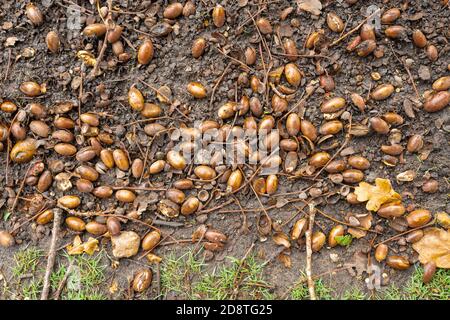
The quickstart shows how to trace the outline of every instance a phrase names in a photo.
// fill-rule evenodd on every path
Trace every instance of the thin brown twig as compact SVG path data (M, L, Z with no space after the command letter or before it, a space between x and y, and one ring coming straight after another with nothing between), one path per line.
M395 52L393 48L391 42L390 45L390 49L393 54L398 61L400 62L406 71L409 77L410 81L412 85L418 100L421 98L415 83L412 75L409 68L407 66L398 56Z
M55 210L54 215L53 226L52 237L48 255L47 265L43 284L43 288L41 296L41 300L48 300L48 297L50 289L50 276L54 266L56 255L56 245L59 232L61 218L62 212L59 210Z
M232 63L230 62L224 69L221 75L215 84L212 91L210 100L209 104L210 110L212 110L213 100L214 102L215 93L217 89L217 88L222 81L226 73L230 67Z
M305 234L306 240L306 273L310 300L316 300L315 288L314 287L314 282L312 278L312 234L314 223L315 213L315 209L313 204L309 204L309 225L308 229Z
M337 44L352 34L357 31L371 18L377 14L382 11L383 8L379 8L362 21L362 22L348 32L342 36L341 36L336 40L332 42L329 46L330 47L331 47Z
M30 164L27 169L23 179L21 183L18 191L15 198L12 206L10 210L10 212L14 212L15 209L18 202L19 197L24 187L26 179L33 163L30 163ZM6 156L9 157L9 155Z

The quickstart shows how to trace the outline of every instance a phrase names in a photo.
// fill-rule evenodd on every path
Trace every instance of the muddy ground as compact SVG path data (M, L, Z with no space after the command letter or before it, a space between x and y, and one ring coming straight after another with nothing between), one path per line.
M377 83L393 83L397 91L387 100L379 102L369 101L364 114L348 103L347 107L356 122L390 111L398 112L406 120L399 128L403 134L402 144L406 146L407 136L423 134L429 155L423 162L415 155L404 153L404 161L391 168L383 164L380 146L387 143L387 138L372 132L367 136L353 138L349 146L372 162L364 180L372 183L377 177L390 179L395 190L402 194L405 205L426 208L433 212L450 211L448 199L449 154L448 133L450 125L448 108L436 113L426 113L415 103L417 99L406 70L393 55L390 46L402 60L406 59L420 95L430 88L434 80L449 73L449 10L438 1L359 1L351 7L343 1L323 1L324 7L319 17L294 10L284 22L279 19L281 10L290 6L296 8L295 1L269 1L261 15L267 17L274 27L281 25L284 34L295 40L298 48L302 48L308 34L314 30L323 29L328 43L339 37L326 27L326 14L333 11L347 23L346 32L355 27L363 20L369 6L404 8L398 23L411 30L419 28L438 49L440 59L431 63L423 49L415 48L410 39L386 40L382 30L377 33L379 44L384 47L384 56L377 59L372 56L361 58L344 50L351 36L334 47L317 52L332 59L320 59L321 66L333 76L336 86L331 95L349 97L350 92L359 92L364 98ZM131 112L126 102L126 94L131 85L136 83L148 101L157 102L155 93L137 80L142 80L156 87L167 85L172 91L172 96L180 102L179 109L194 120L217 119L217 107L235 97L235 83L242 70L239 64L231 64L215 93L212 109L209 105L210 97L196 101L186 91L186 84L191 81L199 81L206 85L210 94L216 82L231 61L213 48L219 46L238 59L242 59L244 49L251 43L258 49L258 36L252 21L248 22L247 10L254 15L261 7L256 0L241 8L236 1L218 1L226 8L227 16L225 26L219 29L213 26L210 16L213 5L207 1L195 1L195 15L174 19L174 31L166 37L151 37L155 48L154 57L148 66L137 66L136 53L127 43L137 47L150 31L152 23L162 20L162 10L168 1L114 1L114 6L123 13L115 15L116 22L124 27L125 49L132 57L127 63L102 63L102 74L92 81L83 80L82 113L88 111L106 113L101 119L101 127L117 135L114 147L126 147L132 159L141 155L136 143L128 139L133 130L137 131L137 139L144 148L149 141L140 125L124 126L142 117L136 112ZM50 1L39 3L46 20L40 27L31 27L24 13L26 2L2 0L0 10L1 76L0 99L13 101L22 109L33 99L49 106L59 101L79 101L79 76L91 72L76 56L76 52L88 48L97 55L98 39L81 36L80 31L68 32L67 1ZM178 228L161 226L162 234L177 239L188 239L199 224L204 223L225 233L229 239L223 251L207 257L209 271L226 262L225 256L244 257L252 243L256 244L252 251L263 261L270 261L264 269L264 276L273 287L274 297L281 297L300 276L305 267L305 246L294 243L290 251L291 268L287 268L276 258L281 249L270 239L261 242L256 229L257 213L251 212L247 214L249 232L242 231L243 216L239 213L219 213L222 209L239 210L234 203L225 208L195 217L175 219L187 225ZM373 236L370 232L366 237L356 240L348 247L324 248L313 256L313 274L317 275L328 272L352 261L355 254L366 251ZM21 248L34 245L48 251L52 225L38 226L31 223L22 227L15 237L18 244L8 249L0 248L0 267L7 276L14 253ZM109 295L107 282L104 289L111 298L127 298L129 279L146 261L121 260L117 269L108 268L106 279L117 278L120 284L118 293ZM364 280L366 273L356 276L355 272L341 271L323 276L324 281L339 293L355 286L368 293ZM0 190L3 194L3 200L7 200L5 175L9 175L10 184L16 192L28 166L11 163L6 173L6 151L0 153ZM342 221L347 213L366 213L364 205L349 205L342 196L332 205L320 200L320 209ZM122 206L114 200L98 200L90 194L79 194L75 188L70 193L82 196L80 211L103 210L119 205L125 213L132 209L132 205ZM315 65L317 59L299 58L296 62L304 73L302 85L289 105L291 106L303 96L306 86L319 77ZM317 125L323 122L319 107L326 93L320 88L307 100L305 117ZM18 89L21 82L31 80L47 84L47 93L37 98L26 98ZM278 193L298 191L312 185L309 179L289 179L281 175ZM24 201L19 201L17 208L8 218L0 220L0 229L12 229L28 216L23 210ZM397 271L380 264L388 279L387 284L395 283L399 287L408 280L414 268L404 271ZM44 38L49 30L57 30L61 38L61 52L56 55L48 53ZM297 212L297 208L289 204L279 209L269 210L273 222L283 223ZM194 246L189 243L158 247L154 252L163 258L170 253L180 255ZM173 117L159 122L168 127L178 127L182 123L191 124L179 113L164 105L164 114ZM190 55L192 41L200 35L209 40L205 53L199 60ZM250 189L237 194L243 208L259 208L259 204ZM439 192L426 195L421 188L423 180L430 177L439 181ZM383 234L376 238L377 242L397 234L386 221L374 215L374 223L384 226ZM86 18L100 21L95 8L86 1L79 1L90 13L82 8L82 26ZM414 181L400 184L395 181L396 174L412 169L418 173ZM169 174L160 174L147 181L154 186L168 186L174 178ZM156 140L149 154L151 160L157 151L164 151L167 144L167 136ZM40 148L36 158L48 160L58 157L51 149ZM264 37L274 53L284 51L273 35ZM334 224L318 214L317 225L328 232ZM57 245L62 246L73 239L73 233L64 229ZM115 174L113 170L101 176L99 183L114 184ZM129 222L124 228L144 235L147 228ZM142 217L145 221L154 217L155 204L150 204ZM282 55L273 54L273 67L288 63ZM327 187L331 192L342 188L324 180L317 187ZM157 289L154 284L141 298L155 298ZM141 192L150 199L160 198L165 192ZM51 188L44 196L55 199L63 194ZM262 78L264 73L259 55L255 74ZM36 191L26 185L21 197L30 197ZM75 158L65 158L68 171L76 165ZM207 205L211 208L225 202L225 196ZM106 93L101 98L96 87L104 83ZM389 245L393 251L403 250L395 240ZM278 198L261 197L263 204L268 205ZM5 46L8 37L17 37L15 45ZM27 47L35 50L32 57L23 57ZM113 54L108 47L104 60L113 60ZM381 78L378 82L371 78L371 72L378 72ZM11 117L1 112L1 121L9 122ZM407 245L404 254L414 257L412 249ZM238 96L245 92L251 96L251 90L238 88ZM338 254L338 262L333 262L329 256L333 253ZM111 254L110 244L105 240L102 245ZM8 210L7 204L2 202L3 217ZM290 25L293 18L300 22L299 27ZM78 116L75 109L69 113L75 120ZM344 140L344 133L337 136L341 144ZM288 233L291 223L282 230ZM132 177L129 184L137 185ZM105 263L110 265L111 261L105 257ZM263 52L267 64L269 56ZM236 32L243 23L242 32Z

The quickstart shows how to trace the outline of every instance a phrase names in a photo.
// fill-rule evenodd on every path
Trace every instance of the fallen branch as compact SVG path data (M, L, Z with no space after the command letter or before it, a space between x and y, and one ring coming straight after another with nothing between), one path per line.
M50 276L54 266L56 255L56 245L59 231L62 212L59 210L54 210L54 217L53 224L52 237L48 255L47 265L45 274L43 288L41 296L41 300L48 300L48 297L50 289Z

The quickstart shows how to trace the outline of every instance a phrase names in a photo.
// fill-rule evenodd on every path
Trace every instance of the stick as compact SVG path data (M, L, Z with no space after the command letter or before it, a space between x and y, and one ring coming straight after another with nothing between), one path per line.
M396 59L402 64L406 71L409 77L411 83L418 99L419 101L420 99L420 95L418 91L411 73L409 69L403 61L397 55L393 49L392 44L390 44L390 48Z
M216 90L219 85L222 81L225 75L232 63L230 62L225 68L213 88L209 104L210 110L212 110L212 107L215 95Z
M309 204L309 212L310 210L309 219L309 225L308 229L305 234L306 238L306 273L308 281L308 291L309 289L310 300L316 300L315 288L314 287L314 282L312 278L312 234L314 223L315 213L315 209L313 204Z
M50 276L54 266L56 255L56 246L62 212L59 210L54 210L54 216L52 236L48 257L46 270L44 279L43 290L41 296L41 300L48 300L48 297L50 289Z
M67 280L71 272L73 267L73 263L71 262L63 278L59 284L56 292L54 296L54 300L59 300L61 294L67 282Z
M12 206L10 210L12 214L18 202L19 197L24 187L25 182L28 175L28 173L30 169L33 164L34 163L30 163L19 188ZM9 155L6 156L9 157Z
M371 18L382 10L384 8L379 8L366 18L359 24L348 32L330 44L332 45L328 46L331 47L337 44L352 34L357 31Z

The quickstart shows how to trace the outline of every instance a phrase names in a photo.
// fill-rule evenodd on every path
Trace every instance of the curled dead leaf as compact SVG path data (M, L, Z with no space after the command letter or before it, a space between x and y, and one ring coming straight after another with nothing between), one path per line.
M94 66L96 62L96 60L93 54L89 52L84 50L81 50L77 52L77 57L85 63L86 65L90 66Z
M80 237L80 236L77 235L74 239L72 245L67 245L67 250L69 255L79 255L83 253L88 253L86 254L92 255L95 251L99 251L98 242L99 244L98 240L91 237L87 240L89 241L83 243Z
M392 188L390 181L388 179L376 178L375 182L375 186L369 184L365 182L360 182L359 186L355 188L355 192L358 201L363 202L367 200L366 209L370 211L378 211L378 210L382 204L396 200L401 200L401 196L396 192Z
M425 264L429 262L435 262L437 267L440 268L450 269L450 231L439 228L433 228L435 227L425 229L423 238L417 242L413 244L413 248L419 255L419 259L422 264Z
M318 0L297 0L298 7L299 9L310 13L314 15L319 15L321 14L322 6L321 2Z

